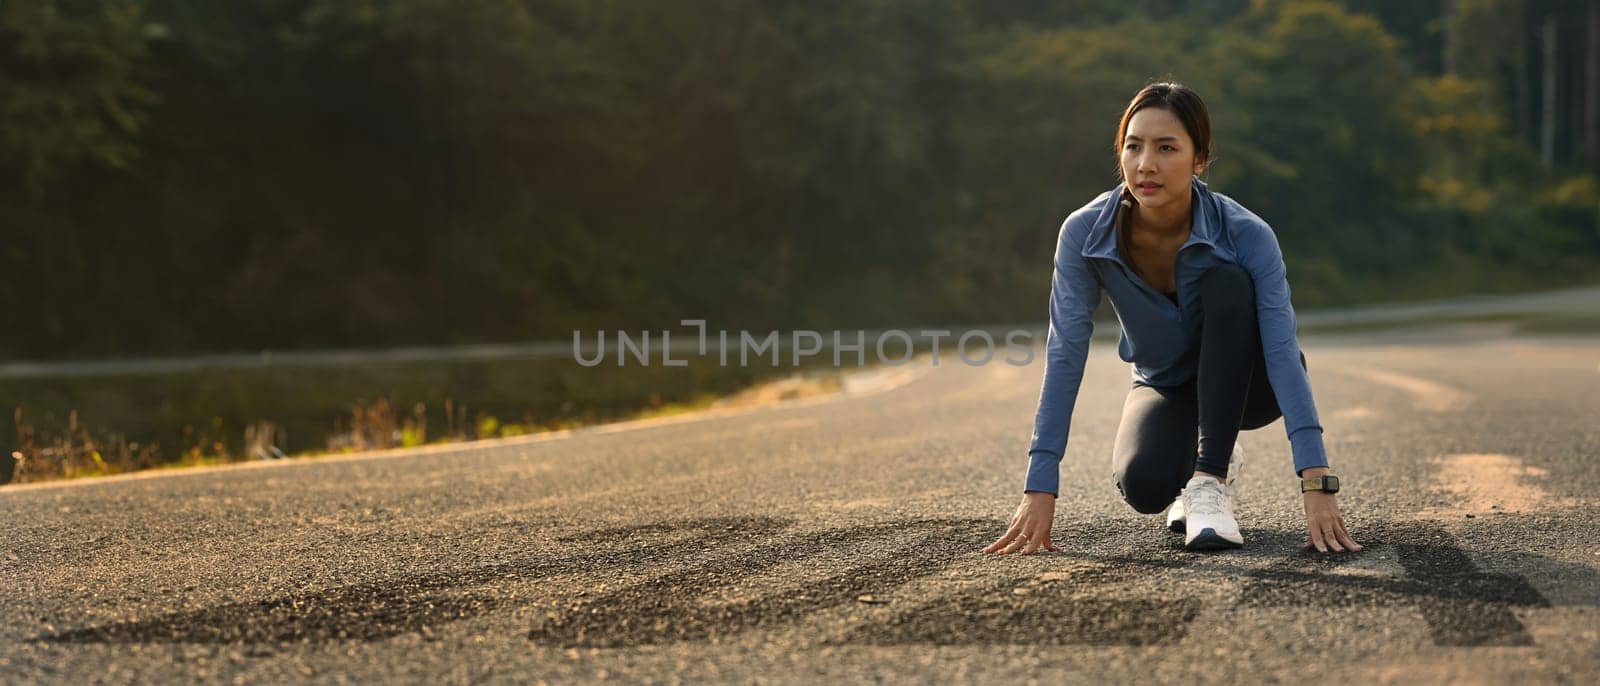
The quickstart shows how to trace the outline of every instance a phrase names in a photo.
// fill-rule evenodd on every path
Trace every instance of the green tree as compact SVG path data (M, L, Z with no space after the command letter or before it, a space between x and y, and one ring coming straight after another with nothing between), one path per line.
M156 30L144 22L138 4L132 0L10 0L0 4L0 159L8 172L37 194L66 167L84 160L124 169L138 153L137 135L155 101L142 73L148 54L147 42Z
M1422 241L1403 216L1421 175L1420 145L1408 121L1414 89L1412 71L1398 53L1396 42L1373 17L1349 13L1333 2L1259 2L1216 40L1208 54L1209 73L1215 75L1218 163L1213 171L1218 183L1273 225L1290 256L1312 270L1307 283L1337 284L1344 276L1385 276L1397 273L1423 255ZM1350 298L1329 287L1307 300Z

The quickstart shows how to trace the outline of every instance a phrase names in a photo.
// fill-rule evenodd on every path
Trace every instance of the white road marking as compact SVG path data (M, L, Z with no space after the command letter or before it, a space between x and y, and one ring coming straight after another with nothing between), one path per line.
M1449 476L1434 482L1433 489L1448 498L1450 504L1443 507L1430 507L1419 513L1424 517L1460 517L1468 514L1481 515L1496 512L1528 512L1563 508L1576 504L1570 499L1551 495L1536 480L1548 474L1546 470L1526 464L1521 458L1503 454L1482 454L1464 453L1443 455L1430 460L1438 469L1436 473Z

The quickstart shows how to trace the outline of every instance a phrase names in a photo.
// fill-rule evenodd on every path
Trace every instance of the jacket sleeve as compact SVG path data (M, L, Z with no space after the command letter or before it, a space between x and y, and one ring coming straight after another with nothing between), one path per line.
M1307 370L1302 364L1295 317L1290 298L1291 293L1280 246L1272 229L1258 218L1241 222L1241 235L1238 245L1242 265L1251 276L1254 285L1258 321L1268 377L1283 415L1296 473L1312 467L1328 466L1321 428L1315 406Z
M1046 367L1035 418L1035 426L1031 441L1029 466L1024 491L1037 491L1058 494L1060 462L1064 453L1072 413L1085 367L1087 352L1093 330L1092 316L1100 301L1100 284L1081 253L1087 232L1082 224L1084 218L1069 216L1060 230L1055 256L1049 307L1049 325L1046 343Z

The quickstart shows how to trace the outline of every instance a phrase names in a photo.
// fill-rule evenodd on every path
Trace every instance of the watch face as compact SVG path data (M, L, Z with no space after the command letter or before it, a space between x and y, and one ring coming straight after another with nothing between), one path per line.
M1340 483L1338 477L1330 475L1324 477L1323 491L1330 493L1337 493L1340 488Z

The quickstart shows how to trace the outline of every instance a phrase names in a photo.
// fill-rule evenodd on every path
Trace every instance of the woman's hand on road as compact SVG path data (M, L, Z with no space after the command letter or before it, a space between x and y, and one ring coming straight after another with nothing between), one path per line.
M1008 554L1020 551L1024 554L1030 554L1041 548L1051 551L1061 552L1050 540L1056 497L1048 493L1030 492L1025 494L1016 512L1012 517L1007 531L996 541L983 549L984 553Z
M1352 539L1340 514L1334 494L1317 491L1308 491L1303 497L1310 535L1310 539L1301 549L1315 549L1321 552L1328 552L1331 548L1333 552L1359 551L1364 548Z

